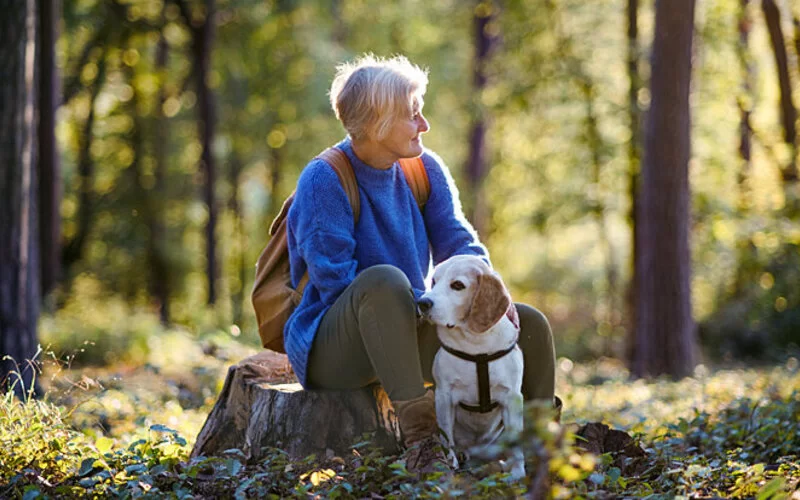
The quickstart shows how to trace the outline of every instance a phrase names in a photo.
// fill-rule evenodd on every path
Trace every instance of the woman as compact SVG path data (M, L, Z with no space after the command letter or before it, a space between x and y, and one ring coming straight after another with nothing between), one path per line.
M318 158L308 164L298 180L296 196L288 216L288 244L293 285L308 271L309 279L301 301L283 330L285 347L294 370L304 388L353 389L380 381L393 404L405 439L407 469L414 471L429 471L438 463L444 463L444 454L436 439L437 429L433 395L423 384L432 381L431 366L439 345L434 326L418 322L416 300L425 291L425 279L431 267L455 254L473 254L489 261L488 252L462 214L458 194L448 170L437 156L423 148L421 136L430 129L422 110L428 75L402 56L383 60L369 55L339 67L330 92L331 105L349 135L337 145L350 160L359 187L360 217L355 224L351 206L334 169ZM520 345L524 353L525 371L523 391L525 399L554 399L554 351L551 331L545 316L530 306L517 304L521 325ZM396 160L401 158L421 157L431 185L428 202L421 211Z

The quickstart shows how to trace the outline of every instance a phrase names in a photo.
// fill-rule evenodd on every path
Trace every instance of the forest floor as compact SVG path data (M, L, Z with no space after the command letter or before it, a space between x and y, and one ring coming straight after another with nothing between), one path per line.
M408 474L398 457L384 457L360 442L349 457L309 458L291 463L278 449L257 464L249 464L234 452L223 458L188 459L188 453L215 400L228 367L257 351L237 343L196 342L190 335L176 334L154 340L144 364L95 367L66 366L60 362L48 362L41 381L48 391L45 400L21 404L6 396L0 408L0 497L59 498L92 495L133 498L230 498L287 497L356 498L537 497L531 490L535 470L549 469L548 494L556 498L800 498L800 368L795 357L781 365L762 367L697 368L695 376L681 380L633 380L620 362L608 359L582 364L561 358L558 363L557 392L564 401L563 426L531 422L523 438L530 477L517 484L501 473L480 473L464 470L451 477L434 475L421 480ZM603 424L629 435L640 452L633 454L599 449L587 450L571 432L586 424ZM295 381L284 355L273 355L274 383Z

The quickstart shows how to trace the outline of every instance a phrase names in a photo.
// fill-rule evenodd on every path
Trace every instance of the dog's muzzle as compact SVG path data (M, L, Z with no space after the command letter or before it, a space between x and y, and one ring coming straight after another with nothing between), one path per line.
M428 298L421 298L417 303L417 312L420 317L427 319L433 306L433 301Z

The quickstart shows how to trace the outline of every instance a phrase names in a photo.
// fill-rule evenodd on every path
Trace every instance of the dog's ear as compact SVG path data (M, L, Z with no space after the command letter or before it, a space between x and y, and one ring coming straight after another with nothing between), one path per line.
M465 318L465 322L469 331L477 333L485 332L502 318L511 304L511 297L500 278L495 273L483 273L478 275L477 288L473 296L471 304Z

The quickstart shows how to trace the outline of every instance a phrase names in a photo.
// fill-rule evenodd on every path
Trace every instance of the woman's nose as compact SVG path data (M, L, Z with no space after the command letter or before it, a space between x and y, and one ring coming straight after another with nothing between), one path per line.
M427 132L430 128L429 124L426 118L420 113L417 119L417 123L418 131L421 133Z

